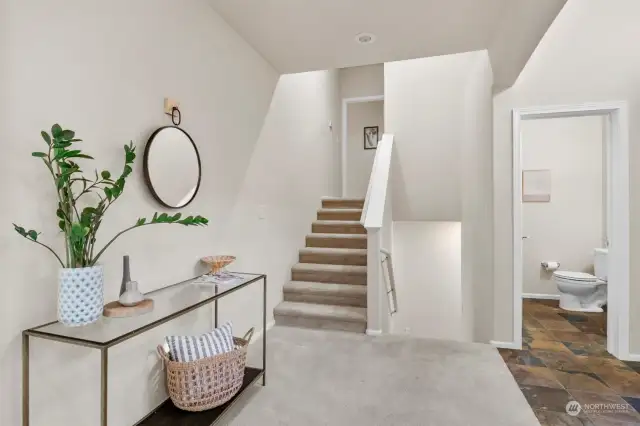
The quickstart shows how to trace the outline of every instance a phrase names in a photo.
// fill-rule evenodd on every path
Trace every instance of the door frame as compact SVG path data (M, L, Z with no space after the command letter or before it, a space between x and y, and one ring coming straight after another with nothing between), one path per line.
M607 168L607 198L606 202L609 240L608 271L607 350L619 359L628 360L633 357L629 351L630 294L629 285L629 269L630 265L629 250L630 215L629 206L629 123L628 103L623 101L569 105L532 107L512 110L513 172L513 298L513 348L522 349L523 295L523 241L522 218L522 158L521 121L528 120L565 117L600 116L607 117L609 121L608 132L605 142L609 153Z
M384 95L376 95L374 96L343 98L342 101L342 123L341 152L341 189L342 197L348 197L347 190L347 175L348 169L347 165L348 149L348 108L349 104L362 103L380 101L384 101Z

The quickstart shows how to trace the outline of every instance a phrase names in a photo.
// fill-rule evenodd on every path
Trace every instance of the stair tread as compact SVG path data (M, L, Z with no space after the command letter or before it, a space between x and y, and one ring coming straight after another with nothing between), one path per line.
M323 264L303 263L297 263L292 267L292 271L307 271L330 272L342 272L349 273L366 274L367 270L367 266L349 265Z
M339 201L354 201L363 202L366 200L362 198L337 197L331 196L324 196L320 198L322 199L320 200Z
M318 295L328 295L348 297L366 297L367 287L361 285L343 284L297 281L290 281L284 285L284 292L313 294Z
M317 304L296 302L283 301L274 310L274 315L298 316L352 322L366 323L366 308L332 305Z
M357 208L320 208L317 212L324 213L334 212L339 213L349 213L362 212L363 209Z
M360 221L338 220L317 220L313 222L313 224L318 225L334 225L347 226L352 225L354 226L361 225ZM345 210L347 209L342 209Z
M367 255L367 249L337 248L313 247L306 247L301 249L300 248L300 253L307 254L326 254L349 255Z
M351 234L329 233L313 233L307 235L307 237L316 238L323 238L350 239L367 239L367 234Z

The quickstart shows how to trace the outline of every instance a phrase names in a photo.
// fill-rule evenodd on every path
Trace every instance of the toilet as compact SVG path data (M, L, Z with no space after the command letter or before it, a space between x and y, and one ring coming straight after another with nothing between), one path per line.
M581 272L563 271L558 271L554 272L553 277L560 293L560 308L570 311L587 312L603 312L602 306L607 302L607 282L608 276L607 263L608 249L595 248L594 251L594 271L595 275Z

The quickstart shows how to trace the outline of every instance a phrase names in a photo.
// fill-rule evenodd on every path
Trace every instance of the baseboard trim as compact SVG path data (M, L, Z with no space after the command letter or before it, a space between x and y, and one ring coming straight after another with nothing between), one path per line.
M491 339L490 344L495 347L505 349L510 349L521 350L521 347L517 346L514 342L505 342L492 340Z
M250 343L251 344L252 344L261 340L259 339L261 338L264 331L262 329L254 334ZM272 328L273 328L275 324L275 320L268 323L267 322L266 330L268 331Z
M625 358L627 359L622 359L623 361L627 361L640 362L640 354L628 354L627 358L626 356Z
M523 292L522 297L526 299L537 299L556 300L560 300L560 295L550 294L544 294L528 293L524 293Z
M382 330L378 330L368 329L366 331L366 335L371 336L381 336L382 334Z

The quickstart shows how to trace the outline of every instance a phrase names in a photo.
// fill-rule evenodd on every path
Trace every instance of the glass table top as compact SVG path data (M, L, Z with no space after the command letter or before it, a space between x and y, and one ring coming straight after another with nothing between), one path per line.
M98 347L111 346L132 337L142 331L146 331L196 308L207 304L253 282L261 280L264 276L260 274L237 273L232 272L236 279L223 283L214 283L207 275L199 277L147 293L146 296L154 301L154 307L151 312L138 316L123 318L110 318L104 317L92 324L80 327L68 327L59 322L55 322L27 330L28 334L35 335L44 334L63 340L88 346Z

